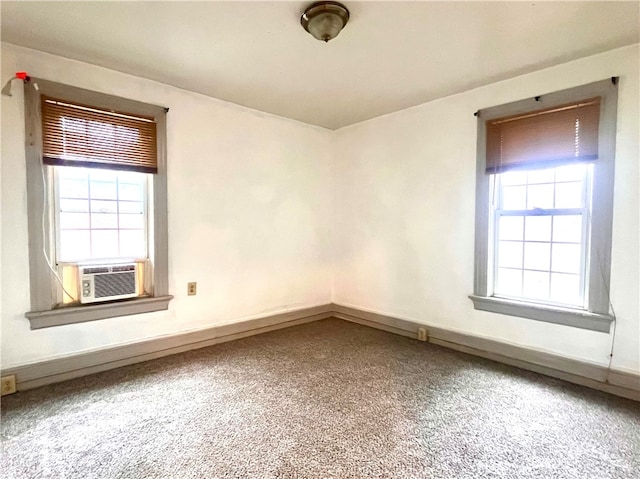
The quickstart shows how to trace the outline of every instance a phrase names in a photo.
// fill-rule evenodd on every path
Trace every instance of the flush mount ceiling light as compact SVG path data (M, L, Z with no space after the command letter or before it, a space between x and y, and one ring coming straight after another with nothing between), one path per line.
M331 1L321 1L313 4L307 8L301 17L300 21L303 28L315 38L322 41L327 42L337 36L347 23L349 19L349 12L346 7L339 3Z

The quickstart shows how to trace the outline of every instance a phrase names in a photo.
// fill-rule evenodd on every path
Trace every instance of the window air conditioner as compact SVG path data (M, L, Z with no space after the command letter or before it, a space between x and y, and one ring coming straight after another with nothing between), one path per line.
M136 297L138 282L137 267L136 263L129 263L125 264L95 265L89 265L79 266L81 290L80 303L91 303Z

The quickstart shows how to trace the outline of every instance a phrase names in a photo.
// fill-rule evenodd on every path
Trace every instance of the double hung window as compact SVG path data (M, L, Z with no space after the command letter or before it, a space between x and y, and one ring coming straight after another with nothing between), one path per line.
M493 271L494 296L581 308L585 307L586 272L588 268L588 233L590 229L590 190L591 170L590 165L571 165L539 170L505 172L495 176L495 201L493 205L492 230L494 252Z
M524 101L479 111L476 216L476 264L474 293L471 297L477 309L607 332L611 321L609 291L615 137L616 78Z

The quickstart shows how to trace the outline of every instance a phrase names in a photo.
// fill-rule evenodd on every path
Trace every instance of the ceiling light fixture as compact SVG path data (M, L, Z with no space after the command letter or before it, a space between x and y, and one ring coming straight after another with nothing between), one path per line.
M349 19L349 12L346 7L337 2L329 1L321 1L311 5L306 9L301 17L300 21L303 28L315 38L322 41L327 42L337 36L347 23Z

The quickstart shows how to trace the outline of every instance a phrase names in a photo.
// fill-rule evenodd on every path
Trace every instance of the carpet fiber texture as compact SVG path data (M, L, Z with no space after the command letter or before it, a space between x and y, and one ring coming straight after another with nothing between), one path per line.
M344 321L329 319L218 345L8 396L2 399L2 478L178 478L632 478L640 472L640 405L635 402L435 346Z

